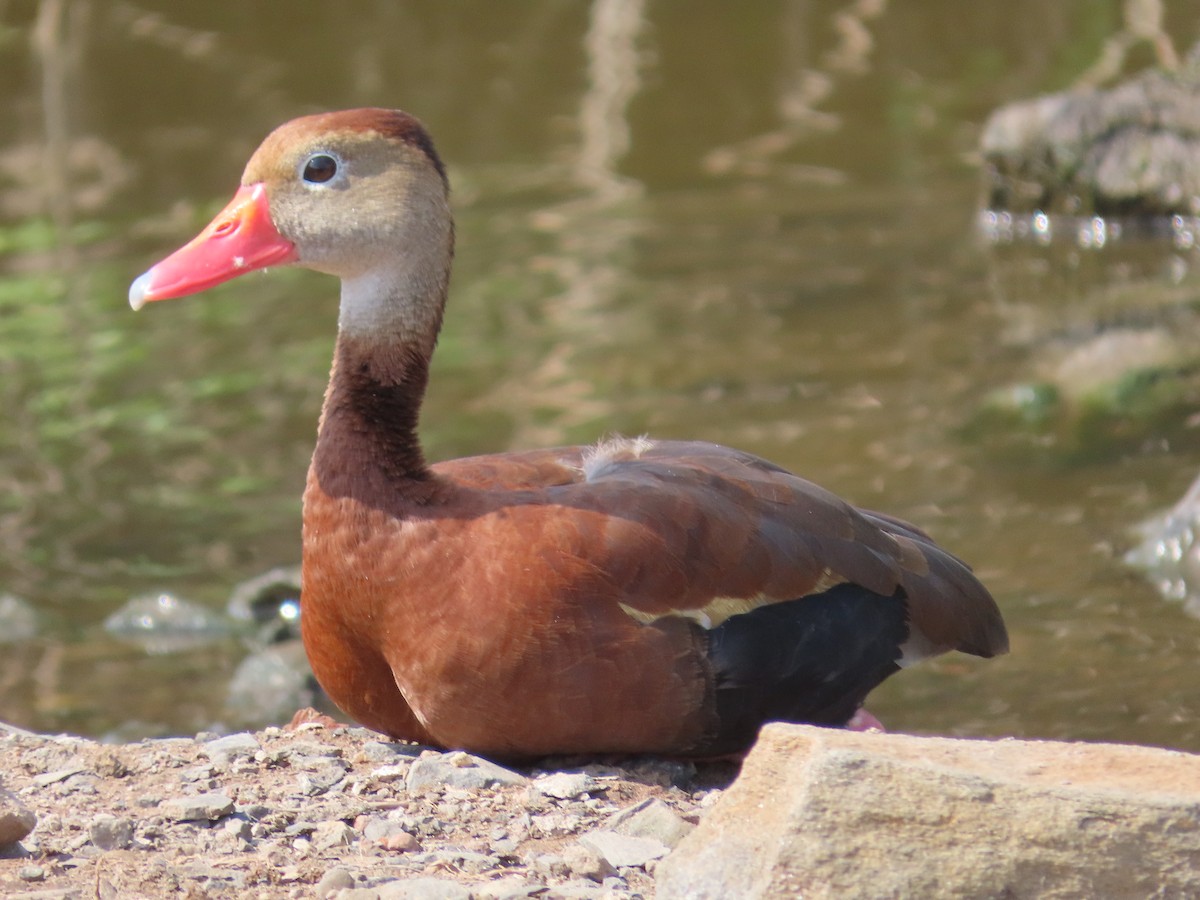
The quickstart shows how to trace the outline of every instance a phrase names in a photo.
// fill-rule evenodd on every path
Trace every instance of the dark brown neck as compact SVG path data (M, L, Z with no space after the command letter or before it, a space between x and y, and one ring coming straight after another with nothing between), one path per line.
M428 503L435 490L435 481L423 458L417 432L418 417L428 378L429 356L420 349L401 343L391 345L339 333L330 382L327 389L312 466L322 490L331 497L350 497L374 507L394 508L398 502Z

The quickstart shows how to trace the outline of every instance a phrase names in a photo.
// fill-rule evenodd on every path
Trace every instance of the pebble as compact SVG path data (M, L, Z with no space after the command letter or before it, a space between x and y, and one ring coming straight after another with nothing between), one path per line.
M642 867L652 860L664 857L670 849L662 842L651 838L638 837L621 834L615 831L597 830L579 837L580 843L594 851L616 868L627 867Z
M80 764L76 764L71 766L37 775L32 779L34 784L40 787L48 786L57 782L64 781L75 775L82 773L86 771L86 767Z
M673 849L695 826L678 815L668 804L657 798L650 798L616 813L607 820L605 827L609 830L628 836L648 838L656 840Z
M657 784L664 787L684 787L693 780L697 772L696 765L690 761L659 759L647 759L634 769L635 774L638 778L648 784Z
M347 868L340 866L333 866L325 872L315 886L314 893L319 900L323 900L335 892L345 889L353 889L356 884L355 879Z
M436 849L422 854L419 860L423 866L443 869L449 871L458 871L477 875L498 868L500 863L497 857L460 848Z
M261 749L261 745L253 735L246 732L242 732L206 741L202 744L202 748L212 763L222 768L228 766L232 761L240 759L253 759L256 753Z
M89 836L93 845L102 850L107 851L125 849L132 845L134 833L134 822L128 818L102 814L94 818L89 828Z
M46 872L42 866L34 865L22 866L18 871L18 876L21 880L29 882L45 880Z
M441 787L454 787L468 790L507 785L523 785L529 783L529 779L525 776L484 759L464 753L450 754L436 754L419 758L412 763L407 778L407 789L412 792Z
M180 782L189 783L212 782L214 772L212 766L208 765L185 768L177 774Z
M523 900L530 897L540 897L546 894L546 889L544 885L530 882L518 876L510 876L495 882L476 886L475 891L478 900Z
M551 877L564 878L569 874L569 868L563 855L544 853L536 856L531 860L531 865L535 872Z
M320 853L337 851L349 846L353 843L356 837L355 831L345 823L339 820L321 822L313 829L312 838L314 848Z
M314 759L325 759L339 757L343 754L341 749L335 746L313 741L295 740L290 745L283 748L278 752L281 757L289 760L294 764L303 764Z
M579 879L556 886L549 895L554 900L613 900L618 897L628 897L628 893L617 893L603 886L584 879Z
M360 748L361 755L369 761L382 762L389 762L394 761L398 758L414 758L420 754L422 748L416 745L378 741L367 741Z
M422 849L420 842L410 833L403 831L398 831L384 836L377 841L378 845L386 850L398 852L410 852Z
M543 815L535 815L531 817L532 830L545 837L551 837L572 834L578 831L583 824L584 819L581 815L570 812L555 812Z
M605 879L616 875L616 870L611 863L592 848L578 842L564 849L562 858L569 873L577 877L599 883Z
M307 796L314 796L325 793L342 785L345 778L346 770L341 766L330 763L319 767L310 772L305 772L298 777L296 783L298 793Z
M539 777L533 781L533 787L545 795L557 798L570 800L582 797L600 788L600 781L585 773L557 772Z
M314 886L313 895L321 900L341 891L355 888L357 882L352 872L345 865L334 865L327 869L321 876Z
M369 778L384 783L388 783L406 780L411 766L407 763L402 764L394 764L382 766L370 771Z
M214 821L231 814L234 809L234 802L228 795L213 792L190 796L175 797L164 800L160 805L162 812L177 821Z
M471 900L471 892L468 888L453 881L438 878L422 877L390 881L379 885L378 892L380 900Z

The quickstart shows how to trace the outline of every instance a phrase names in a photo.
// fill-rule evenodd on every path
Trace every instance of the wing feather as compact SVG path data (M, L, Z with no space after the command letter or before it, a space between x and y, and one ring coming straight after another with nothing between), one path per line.
M530 491L529 500L569 511L584 537L579 549L606 578L623 610L644 622L676 614L710 626L762 605L817 594L840 582L852 582L880 595L905 597L911 625L934 652L954 648L986 657L1007 650L1007 638L997 605L964 563L936 545L924 531L898 518L858 509L824 489L760 458L714 444L614 439L592 448L574 447L457 461L436 468L466 485Z

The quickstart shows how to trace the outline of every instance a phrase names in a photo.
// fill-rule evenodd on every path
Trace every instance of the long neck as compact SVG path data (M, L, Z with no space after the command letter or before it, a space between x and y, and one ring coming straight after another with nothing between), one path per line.
M375 507L393 507L397 502L428 503L437 485L424 460L418 436L419 413L428 379L429 363L441 321L447 286L448 264L437 270L424 269L423 277L390 277L377 273L343 282L338 334L331 377L324 402L312 468L324 493L334 497L351 497Z

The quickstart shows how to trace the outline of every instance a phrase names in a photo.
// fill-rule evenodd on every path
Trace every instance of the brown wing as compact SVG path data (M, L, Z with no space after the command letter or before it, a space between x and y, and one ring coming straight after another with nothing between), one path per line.
M458 460L435 467L439 473L468 486L529 493L525 501L585 512L571 522L587 531L586 550L593 565L604 570L625 612L647 622L666 615L686 615L710 626L758 606L819 593L840 582L853 582L885 597L903 589L919 656L954 649L986 657L1007 651L1007 635L996 603L967 567L914 526L889 516L859 510L826 490L754 456L714 444L617 439L589 449L576 447Z

